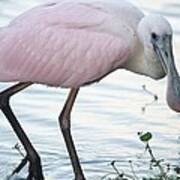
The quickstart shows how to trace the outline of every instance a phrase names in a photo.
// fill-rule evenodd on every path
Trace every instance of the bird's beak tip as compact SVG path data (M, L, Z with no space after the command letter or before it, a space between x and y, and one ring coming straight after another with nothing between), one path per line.
M180 103L177 107L177 105L171 105L168 103L169 108L177 113L180 113Z
M171 109L176 112L179 113L180 113L180 86L178 85L173 86L173 84L169 84L168 86L169 86L167 90L167 96L166 100L167 98L167 103L170 108Z

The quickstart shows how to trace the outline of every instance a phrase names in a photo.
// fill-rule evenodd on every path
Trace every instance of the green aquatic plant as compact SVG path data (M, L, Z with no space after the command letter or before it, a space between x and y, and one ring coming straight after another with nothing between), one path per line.
M148 132L144 133L142 132L138 132L138 135L141 142L144 143L145 147L145 151L144 152L148 154L150 158L149 161L149 171L150 169L152 173L146 177L145 176L140 178L134 169L133 161L131 160L129 160L130 169L130 173L126 173L122 170L119 170L118 166L116 165L118 161L112 161L111 164L110 164L113 170L113 172L111 173L109 173L102 177L101 180L180 180L180 168L178 165L174 166L164 162L164 159L160 159L156 157L155 156L151 147L150 142L152 139L153 138L152 133ZM153 172L154 170L154 174Z

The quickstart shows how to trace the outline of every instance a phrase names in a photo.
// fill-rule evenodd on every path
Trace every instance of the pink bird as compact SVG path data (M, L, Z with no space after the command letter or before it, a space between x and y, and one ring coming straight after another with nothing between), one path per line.
M40 157L32 145L16 118L10 107L9 102L10 97L25 88L35 83L71 89L67 100L59 117L59 121L60 125L71 161L76 180L83 180L85 179L73 141L70 129L70 118L72 108L80 87L99 81L113 71L120 69L124 69L156 79L160 79L167 75L168 79L167 94L167 101L171 109L180 112L180 81L178 73L175 66L172 49L172 30L171 26L166 19L159 15L153 14L146 16L137 8L131 4L125 1L111 0L93 0L89 1L83 0L61 0L36 7L26 12L15 19L7 26L0 29L0 82L19 82L18 84L0 93L0 108L9 121L16 134L25 148L27 155L13 173L18 173L27 162L29 162L29 174L27 179L44 180Z

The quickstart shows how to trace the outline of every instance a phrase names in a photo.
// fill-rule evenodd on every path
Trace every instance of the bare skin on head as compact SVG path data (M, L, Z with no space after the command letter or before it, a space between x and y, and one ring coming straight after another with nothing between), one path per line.
M173 52L172 39L173 34L171 26L168 21L161 16L159 15L150 15L146 17L140 22L138 31L141 42L144 44L144 51L149 53L144 53L145 55L145 62L147 58L148 59L148 63L151 62L155 64L156 68L152 68L155 69L160 73L160 77L163 76L167 75L168 82L167 85L167 102L170 108L178 112L180 112L180 80L178 72L175 65ZM148 58L151 57L151 59Z

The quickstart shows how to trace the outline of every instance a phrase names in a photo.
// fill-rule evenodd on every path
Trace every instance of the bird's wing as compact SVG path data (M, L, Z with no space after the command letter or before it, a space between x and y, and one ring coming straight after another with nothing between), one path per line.
M10 23L10 25L24 26L25 24L29 26L30 25L35 25L38 23L42 25L49 26L59 26L69 28L89 28L95 26L97 26L103 24L103 22L107 20L108 14L101 6L101 4L96 4L81 2L62 0L63 1L58 1L42 5L34 8L23 14Z
M11 23L8 27L3 29L0 34L1 43L0 48L0 81L29 81L47 84L55 86L70 87L77 87L98 80L123 64L129 54L129 46L121 36L115 36L110 33L90 28L93 27L98 27L104 20L104 22L108 21L109 15L99 9L81 4L69 5L56 5L42 6L34 9L24 14Z

